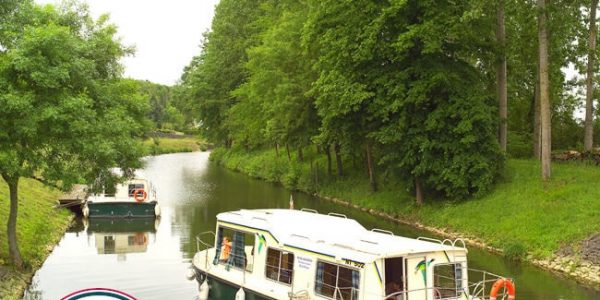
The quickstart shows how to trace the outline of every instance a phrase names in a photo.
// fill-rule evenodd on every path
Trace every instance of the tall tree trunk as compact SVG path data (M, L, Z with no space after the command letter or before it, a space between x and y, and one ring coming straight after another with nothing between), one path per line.
M286 146L286 150L289 163L290 161L291 163L291 155L289 147L289 144L287 143L284 145Z
M417 177L414 182L415 184L416 202L418 205L422 205L423 203L423 195L422 186L420 181Z
M503 152L506 152L507 146L507 77L506 44L504 13L504 0L500 0L497 9L497 17L496 38L498 43L501 48L501 53L497 65L497 89L499 108L499 118L500 122L498 135L500 147Z
M595 58L596 44L596 13L598 2L598 0L591 0L590 15L588 55L586 86L587 87L586 94L586 108L585 125L584 148L585 151L591 151L593 147L593 105L594 99L593 95L594 91Z
M367 141L366 149L366 153L368 170L370 187L373 192L377 191L377 186L373 161L372 154L371 143Z
M331 151L330 151L331 146L332 145L328 144L326 145L325 146L325 151L327 158L327 172L328 176L331 176L332 174L332 164Z
M536 79L534 97L533 102L534 100L534 122L533 127L534 125L533 132L533 149L534 157L539 161L541 158L541 123L540 112L540 108L539 77L539 73L537 72Z
M297 161L299 162L303 162L304 158L303 155L303 151L301 147L300 146L297 150L298 154Z
M338 176L343 176L343 173L342 162L340 145L337 142L334 146L334 151L336 159L337 172Z
M538 0L537 3L539 12L538 13L538 27L539 49L539 63L540 85L540 105L541 127L541 174L543 180L549 180L551 176L551 122L548 67L549 69L548 54L547 17L546 6L546 0Z
M7 231L9 254L11 258L14 265L19 269L23 269L23 262L18 245L16 230L17 226L18 202L18 183L19 179L8 176L2 175L3 179L5 180L9 187L10 209L9 216L7 224Z

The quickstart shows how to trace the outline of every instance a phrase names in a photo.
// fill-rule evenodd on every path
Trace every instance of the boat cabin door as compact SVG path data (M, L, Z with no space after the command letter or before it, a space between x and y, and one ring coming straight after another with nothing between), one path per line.
M395 257L391 258L386 258L384 261L384 277L385 281L384 283L385 291L386 299L387 300L396 300L405 299L406 297L405 292L406 294L406 262L404 257Z

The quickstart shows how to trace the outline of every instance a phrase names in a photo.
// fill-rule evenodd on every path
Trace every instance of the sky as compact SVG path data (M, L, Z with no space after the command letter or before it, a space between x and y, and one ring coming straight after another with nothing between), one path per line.
M191 60L193 56L199 54L202 34L210 28L215 6L220 0L87 0L92 15L96 18L104 13L109 13L111 22L118 26L118 35L126 46L135 46L136 51L134 56L125 58L121 61L125 67L125 77L129 77L167 85L173 85L178 81L184 68ZM41 4L55 4L60 0L34 0Z

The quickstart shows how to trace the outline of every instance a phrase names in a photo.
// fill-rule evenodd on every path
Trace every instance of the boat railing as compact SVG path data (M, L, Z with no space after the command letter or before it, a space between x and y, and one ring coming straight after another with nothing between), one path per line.
M501 276L487 271L475 269L469 269L469 278L471 278L475 275L481 279L481 280L469 283L470 299L489 300L490 298L489 292L494 283L501 279L508 279L512 281L512 279ZM501 295L496 296L500 299L504 299L508 296L506 290L503 290Z
M215 247L213 246L215 245L205 241L202 239L207 237L205 236L211 236L213 237L212 241L214 241L216 237L216 234L212 231L206 231L201 233L200 233L196 236L196 240L197 252L198 252L209 249ZM208 251L205 251L205 263L204 268L208 268L209 264L208 263Z
M341 300L357 300L359 297L359 289L358 289L351 287L339 287L327 284L327 283L322 282L321 284L323 288L325 288L333 292L332 296L321 294L327 297L331 297L332 299Z
M458 238L454 240L446 239L442 240L433 238L425 237L418 237L417 240L431 242L440 244L444 246L456 247L460 247L461 248L466 249L466 244L463 238Z
M320 213L316 210L308 208L301 208L301 211L304 212L308 212L318 214Z
M388 230L381 229L375 228L371 229L371 232L382 233L382 234L386 234L394 236L393 232L392 232Z
M506 279L505 277L486 271L474 269L469 269L469 276L475 275L482 279L475 282L469 282L467 286L463 287L459 286L453 287L449 287L437 286L418 289L414 289L402 291L397 291L386 295L383 299L384 300L408 299L416 294L423 293L433 295L433 299L472 300L490 300L490 290L493 284L500 279ZM438 283L440 279L454 280L456 278L440 275L435 275ZM507 291L503 290L497 297L497 299L506 299L508 296Z
M331 212L327 214L329 215L328 216L340 217L341 218L347 219L347 216L343 214L339 213Z

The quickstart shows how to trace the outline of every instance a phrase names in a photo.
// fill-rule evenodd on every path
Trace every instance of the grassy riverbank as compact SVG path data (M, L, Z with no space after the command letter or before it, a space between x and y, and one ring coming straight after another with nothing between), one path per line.
M147 155L157 155L171 153L203 151L207 150L210 146L198 138L190 136L184 136L182 137L156 137L148 139L143 142L144 147Z
M8 250L6 230L6 222L9 212L8 188L4 181L0 180L0 217L2 221L0 233L0 299L21 299L22 294L34 272L41 266L53 247L60 239L71 222L72 216L67 210L57 210L53 208L61 192L46 187L37 181L22 179L19 186L20 198L17 231L20 249L27 268L23 271L15 270L10 264L10 260L8 256Z
M212 159L230 169L273 182L280 182L288 187L335 198L343 199L359 206L384 212L399 218L446 230L477 239L495 248L504 250L508 256L519 257L531 254L536 258L546 258L563 246L575 244L600 231L600 190L596 187L600 179L600 168L581 164L553 164L553 179L545 183L540 180L540 167L538 161L509 159L502 178L490 193L482 197L463 201L441 200L432 195L426 196L426 204L421 207L415 205L410 186L398 179L379 177L379 192L371 192L363 170L350 172L339 178L327 175L324 154L306 153L304 162L300 163L293 156L290 162L283 151L278 157L273 150L251 152L218 149L212 153Z

